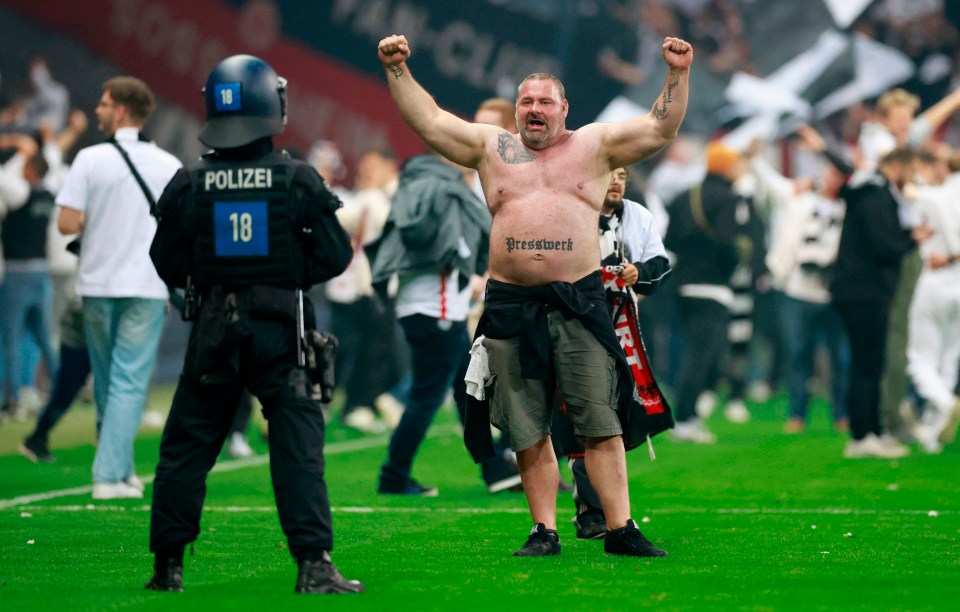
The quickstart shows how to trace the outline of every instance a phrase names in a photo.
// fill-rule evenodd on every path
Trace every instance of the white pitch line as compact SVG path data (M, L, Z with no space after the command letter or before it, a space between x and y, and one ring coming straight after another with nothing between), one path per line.
M0 510L68 496L92 493L92 484L65 489L49 491L0 500ZM385 447L389 441L389 436L376 436L341 442L336 442L326 445L324 451L325 456L335 455L362 450ZM269 462L269 455L265 454L249 458L217 463L210 472L229 472L247 468L260 466ZM428 437L436 437L460 430L456 425L447 425L432 428ZM152 483L154 479L153 474L140 479L146 484Z
M828 508L701 508L688 507L659 509L647 513L653 517L671 515L696 514L701 515L787 515L826 516L835 515L848 516L914 516L927 515L933 518L940 516L954 516L960 513L954 510L888 509ZM355 507L351 506L339 507L335 506L331 508L333 512L349 514L404 514L526 514L529 510L525 507L506 507L496 508L458 507L438 508L426 506L422 507ZM18 509L25 512L150 512L150 506L95 505L91 503L83 505L41 506L22 506ZM275 506L204 506L204 512L247 513L276 513Z

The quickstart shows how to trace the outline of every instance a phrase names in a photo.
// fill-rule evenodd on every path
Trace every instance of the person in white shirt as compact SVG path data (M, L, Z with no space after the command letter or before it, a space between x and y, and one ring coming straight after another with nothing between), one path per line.
M860 169L870 172L876 169L881 157L899 145L922 146L941 125L955 112L960 108L960 89L952 92L918 116L916 114L920 106L920 98L899 87L886 92L878 98L875 108L877 121L863 122L858 140L858 150L861 160Z
M137 78L122 76L106 81L96 112L99 130L112 140L80 150L55 201L60 208L58 227L63 234L83 232L76 291L83 298L83 317L94 380L94 393L97 407L99 440L93 467L94 499L142 498L142 484L134 473L133 443L141 418L163 326L168 291L149 258L149 249L157 226L147 197L120 151L124 151L155 199L182 165L178 159L142 138L140 131L154 107L154 97L148 86Z
M916 198L926 223L934 230L931 238L920 246L924 263L910 307L907 352L907 371L919 394L929 403L914 434L924 451L931 453L939 453L944 445L955 441L960 417L960 399L956 394L960 356L960 203L960 169L954 157L954 171L943 185L918 188Z

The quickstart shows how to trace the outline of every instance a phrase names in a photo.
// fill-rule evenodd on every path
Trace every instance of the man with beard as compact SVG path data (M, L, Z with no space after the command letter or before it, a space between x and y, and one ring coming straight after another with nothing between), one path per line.
M556 528L556 493L560 477L550 435L553 388L562 392L576 433L586 439L586 465L601 500L609 528L604 540L606 553L637 556L662 556L667 553L649 543L630 516L624 450L643 441L622 437L632 393L629 369L606 310L599 269L598 219L611 171L651 156L676 136L686 109L693 49L685 40L665 38L661 52L669 71L663 91L650 113L620 123L590 124L572 132L565 127L569 107L561 81L544 72L528 76L517 89L518 136L494 126L466 122L446 111L413 79L406 62L412 52L405 36L392 35L380 41L378 51L394 101L408 124L436 150L456 164L477 169L492 217L486 311L476 333L484 338L474 360L486 351L490 377L480 375L472 388L479 402L471 404L465 425L465 440L476 461L493 455L489 423L509 430L534 524L527 542L515 556L559 555L560 546Z
M882 435L879 407L881 374L883 370L887 328L891 305L899 277L902 257L917 247L915 243L924 237L923 225L911 230L903 228L899 219L903 189L915 172L916 152L908 147L897 147L882 157L877 172L866 177L855 187L843 190L841 194L847 205L831 289L835 305L847 330L851 349L851 373L846 405L852 438L845 447L844 456L848 458L878 457L897 458L908 454L908 448Z
M618 168L613 171L599 220L601 266L622 266L619 277L638 294L646 296L654 293L671 272L668 258L652 214L640 203L624 198L628 174L626 168ZM573 497L577 513L573 520L578 539L596 539L604 537L607 527L601 501L587 474L582 446L579 452L568 452L569 464L574 480Z

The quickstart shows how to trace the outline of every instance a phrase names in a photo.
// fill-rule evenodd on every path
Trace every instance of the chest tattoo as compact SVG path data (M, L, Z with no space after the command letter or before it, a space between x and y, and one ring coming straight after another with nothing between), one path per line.
M498 139L497 150L500 157L503 162L509 164L519 164L531 162L535 160L536 156L514 138L508 132L502 132Z

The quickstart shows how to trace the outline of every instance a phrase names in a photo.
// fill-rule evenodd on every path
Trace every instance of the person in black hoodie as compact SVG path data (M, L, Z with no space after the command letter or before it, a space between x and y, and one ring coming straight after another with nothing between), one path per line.
M673 274L677 285L679 314L690 349L685 352L681 361L674 405L676 425L673 431L674 439L704 444L715 443L715 436L705 428L694 411L697 397L716 380L722 358L728 347L728 324L733 297L729 281L737 263L751 260L753 248L752 241L741 232L738 216L749 210L749 202L733 190L733 183L747 171L747 165L741 155L717 140L707 145L707 175L703 182L679 197L670 207L671 219L664 245L677 256Z
M879 410L880 378L883 371L887 328L891 305L900 273L901 260L924 236L924 226L908 229L904 212L908 208L901 191L914 174L916 153L908 147L897 147L882 158L877 172L862 179L840 193L847 205L831 288L834 303L847 330L851 348L851 373L846 404L852 438L844 450L844 456L850 458L873 457L894 458L907 455L908 448L894 441L883 438Z

